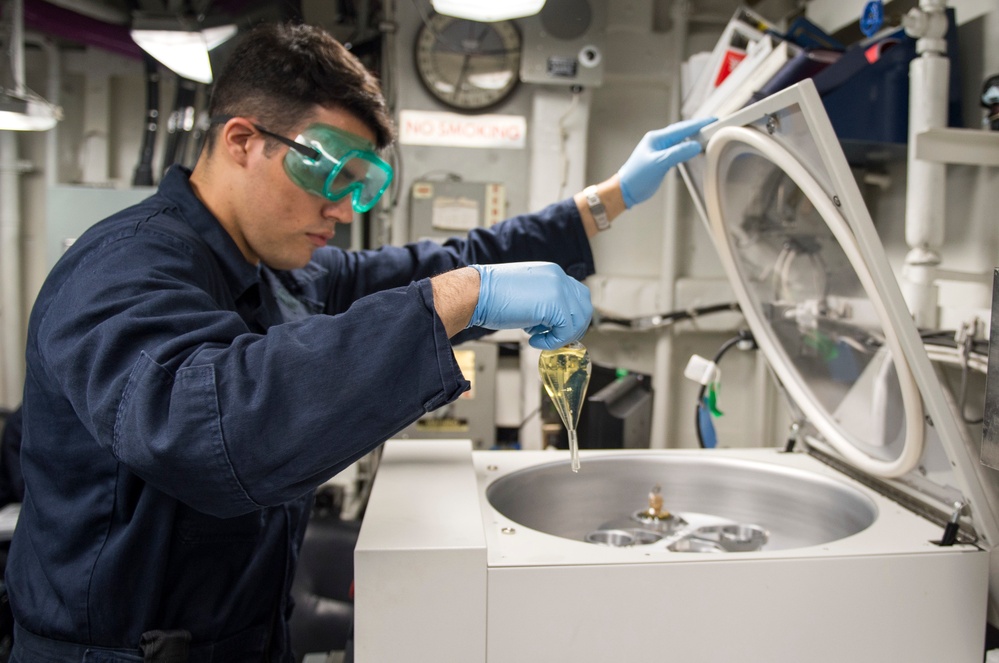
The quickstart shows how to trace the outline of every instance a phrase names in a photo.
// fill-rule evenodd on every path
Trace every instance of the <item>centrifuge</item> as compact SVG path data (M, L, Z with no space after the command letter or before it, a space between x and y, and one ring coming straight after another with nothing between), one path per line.
M703 132L704 153L681 168L684 179L712 236L748 324L794 414L800 435L793 449L782 440L760 440L759 448L583 451L579 473L570 472L567 452L473 451L470 443L451 440L402 440L387 442L355 552L356 658L359 663L561 661L922 662L979 663L988 616L996 623L999 588L999 475L979 462L979 443L967 438L931 364L815 88L806 81L716 122Z

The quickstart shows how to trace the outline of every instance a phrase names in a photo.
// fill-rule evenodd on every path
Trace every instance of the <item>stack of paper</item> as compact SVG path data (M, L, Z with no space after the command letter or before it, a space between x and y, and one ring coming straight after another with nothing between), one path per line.
M683 117L688 118L697 116L700 107L731 74L736 71L744 60L749 57L751 46L762 40L767 30L772 30L773 26L749 9L739 7L733 15L707 61L695 80L689 84L689 91L684 99L681 110Z
M770 35L766 35L751 47L747 56L698 108L695 117L722 117L738 110L752 100L754 93L764 87L801 49L787 41L780 41Z

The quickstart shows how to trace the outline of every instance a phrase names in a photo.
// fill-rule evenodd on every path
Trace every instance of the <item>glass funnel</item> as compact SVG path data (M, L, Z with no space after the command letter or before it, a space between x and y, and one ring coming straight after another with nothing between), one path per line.
M577 427L592 369L587 349L580 342L572 342L558 349L542 351L539 361L539 371L545 390L553 402L568 432L572 471L578 472L580 467L578 449Z

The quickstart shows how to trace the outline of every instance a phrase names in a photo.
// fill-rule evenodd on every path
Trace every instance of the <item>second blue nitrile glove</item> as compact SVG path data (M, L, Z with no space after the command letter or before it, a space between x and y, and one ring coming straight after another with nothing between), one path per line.
M702 150L698 142L688 140L704 127L715 121L715 117L675 123L663 129L647 132L619 171L621 192L627 209L646 200L655 193L670 168L695 156Z
M556 264L544 262L522 262L493 265L470 265L480 273L479 299L469 325L497 330L523 328L531 337L529 342L532 347L543 349L554 349L583 337L593 313L589 290L581 283L568 275Z

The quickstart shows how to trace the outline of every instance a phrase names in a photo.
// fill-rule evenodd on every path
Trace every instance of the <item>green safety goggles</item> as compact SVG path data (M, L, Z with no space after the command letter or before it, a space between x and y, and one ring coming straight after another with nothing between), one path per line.
M353 209L358 213L365 213L371 210L391 183L393 172L392 167L378 156L370 142L356 135L328 125L316 123L309 126L293 140L254 125L259 132L276 140L290 148L284 159L284 169L293 182L306 191L334 201L350 194ZM226 122L230 117L213 118L213 122Z

